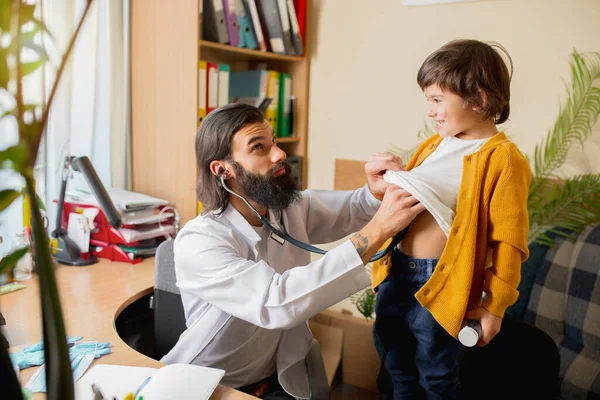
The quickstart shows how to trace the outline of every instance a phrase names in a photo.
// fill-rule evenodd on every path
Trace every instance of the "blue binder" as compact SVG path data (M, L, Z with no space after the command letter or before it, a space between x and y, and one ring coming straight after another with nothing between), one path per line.
M250 49L257 49L258 45L255 36L253 27L247 6L245 1L241 0L237 0L236 8L238 23L240 31L240 42L239 47L242 47Z

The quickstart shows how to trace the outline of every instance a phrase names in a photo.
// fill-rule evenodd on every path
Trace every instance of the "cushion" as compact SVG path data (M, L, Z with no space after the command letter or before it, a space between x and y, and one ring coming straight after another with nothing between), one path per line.
M598 276L600 272L600 225L586 229L574 240L557 239L557 246L547 250L543 261L539 266L524 315L524 320L537 326L549 334L559 346L561 355L561 395L565 398L600 398L600 280Z

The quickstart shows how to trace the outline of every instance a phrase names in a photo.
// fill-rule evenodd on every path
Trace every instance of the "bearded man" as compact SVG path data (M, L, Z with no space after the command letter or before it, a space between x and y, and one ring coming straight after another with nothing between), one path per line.
M310 398L309 379L305 361L313 339L307 321L316 314L370 285L370 276L364 266L385 241L406 227L423 208L411 195L396 186L391 186L382 179L384 171L402 169L401 160L389 153L377 153L364 165L369 184L355 191L299 191L285 161L286 155L276 144L272 129L258 108L242 104L231 104L211 112L203 121L197 133L195 146L198 172L197 195L203 206L203 213L187 223L175 239L174 246L176 277L184 308L187 328L175 346L161 361L168 363L190 363L226 370L221 383L266 399ZM310 254L275 235L263 225L257 213L301 242L324 244L355 234L314 262Z

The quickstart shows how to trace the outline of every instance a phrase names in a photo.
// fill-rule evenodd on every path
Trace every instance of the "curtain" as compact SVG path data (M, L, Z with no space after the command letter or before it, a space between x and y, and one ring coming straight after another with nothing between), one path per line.
M129 48L129 2L125 0L96 0L93 4L74 47L70 63L65 72L50 115L46 139L47 146L46 183L45 198L51 230L55 229L56 207L54 203L58 198L65 156L88 156L105 187L129 188L129 166L130 162L129 137L129 76L128 72ZM55 39L59 54L63 55L88 0L43 0L49 4L44 7L48 14L47 24ZM67 191L78 189L89 191L87 183L81 174L75 172L67 184ZM48 82L54 82L53 76Z

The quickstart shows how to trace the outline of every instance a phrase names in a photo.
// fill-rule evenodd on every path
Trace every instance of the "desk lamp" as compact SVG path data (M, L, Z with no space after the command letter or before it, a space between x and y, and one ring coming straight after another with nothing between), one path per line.
M66 156L65 161L58 203L58 208L56 220L56 228L51 235L57 239L57 251L54 257L57 262L68 265L77 266L83 266L95 263L97 260L95 256L83 257L79 247L68 235L66 230L62 228L62 221L67 182L71 174L71 170L77 171L83 174L96 199L110 224L117 229L121 226L121 217L95 170L89 158L85 156L80 157Z

